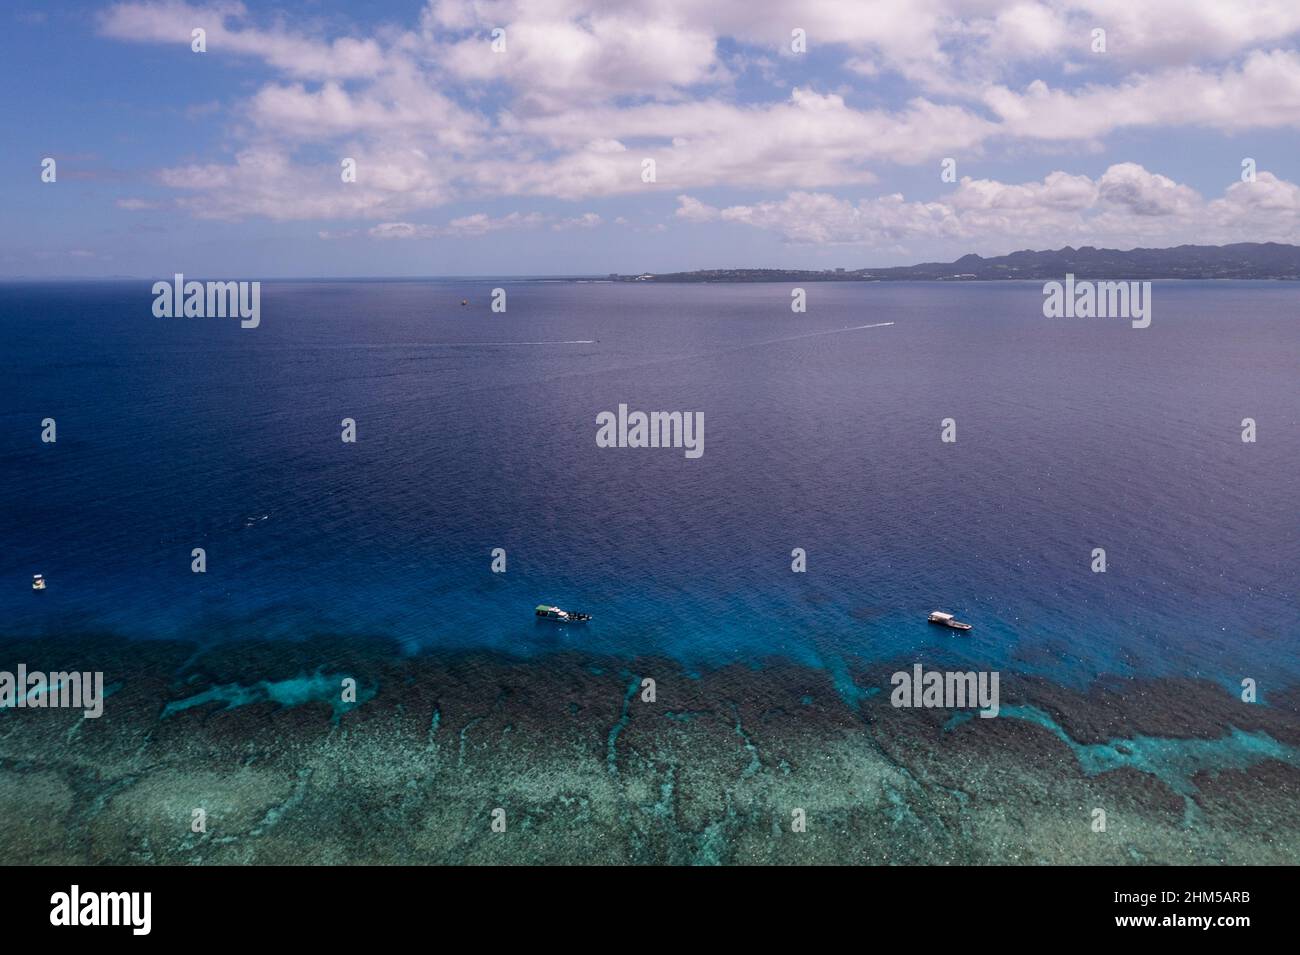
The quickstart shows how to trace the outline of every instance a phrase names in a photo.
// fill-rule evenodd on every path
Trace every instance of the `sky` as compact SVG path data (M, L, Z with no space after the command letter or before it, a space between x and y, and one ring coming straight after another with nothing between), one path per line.
M592 275L738 267L860 268L1080 245L1126 248L1243 241L1300 242L1300 3L1295 0L686 0L438 0L398 2L6 2L0 10L0 278L194 275L211 278Z

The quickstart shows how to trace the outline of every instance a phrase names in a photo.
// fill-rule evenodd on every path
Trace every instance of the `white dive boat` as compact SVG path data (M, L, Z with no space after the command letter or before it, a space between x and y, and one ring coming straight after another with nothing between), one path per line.
M957 621L951 613L939 611L934 611L929 614L928 623L945 626L949 628L961 631L968 631L972 629L971 625L963 622Z
M579 623L588 621L592 618L590 614L566 611L556 606L544 605L538 605L535 609L535 616L539 618L557 621L563 623Z
M38 573L33 575L32 589L35 591L40 591L46 589L46 583L43 575Z

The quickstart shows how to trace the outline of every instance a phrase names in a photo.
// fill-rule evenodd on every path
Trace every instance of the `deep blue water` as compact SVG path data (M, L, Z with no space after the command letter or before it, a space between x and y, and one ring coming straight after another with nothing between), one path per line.
M621 656L664 652L697 667L780 655L842 671L845 659L886 659L941 643L984 665L1036 671L1076 684L1100 673L1201 674L1232 684L1249 675L1267 689L1300 676L1300 319L1300 288L1286 283L1156 283L1152 327L1135 331L1123 320L1043 318L1041 283L810 285L808 314L792 314L788 286L375 281L263 283L261 328L243 330L235 319L155 319L149 283L0 284L0 634L109 631L135 637L302 639L322 632L395 637L410 651L479 645L528 655L576 645ZM597 448L595 416L624 402L634 409L704 411L706 452ZM542 600L595 613L592 625L564 630L534 623L531 608ZM938 607L976 624L970 638L955 638L923 622ZM489 289L508 288L508 313L489 312ZM490 573L491 548L507 548L508 573ZM191 548L207 549L208 573L190 573ZM790 572L792 547L808 550L808 573ZM341 418L357 419L358 444L340 441ZM940 443L942 418L957 419L957 444ZM1108 573L1090 572L1090 550L1106 548ZM44 417L57 419L57 444L39 441ZM1240 441L1245 416L1258 420L1258 443ZM893 321L893 326L821 335L848 326ZM29 590L36 571L51 581L43 595ZM594 344L486 344L589 340Z

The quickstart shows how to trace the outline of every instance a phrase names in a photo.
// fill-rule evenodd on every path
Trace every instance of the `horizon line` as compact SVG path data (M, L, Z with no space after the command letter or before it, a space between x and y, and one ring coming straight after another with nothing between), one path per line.
M484 281L495 280L534 281L603 281L639 275L662 276L722 272L773 272L802 273L810 275L904 270L934 265L954 265L971 258L989 261L1025 253L1036 254L1089 251L1126 253L1143 252L1171 252L1183 249L1223 249L1240 245L1273 246L1300 250L1300 245L1269 240L1200 245L1189 242L1173 246L1134 246L1127 249L1089 245L1042 249L1023 248L998 255L987 255L976 252L967 252L948 262L934 260L889 266L830 266L819 269L782 266L717 266L663 271L613 272L588 273L580 272L517 274L490 273L486 274L437 275L417 274L369 275L303 275L259 276L242 280L251 281ZM159 275L58 275L38 276L20 274L10 276L0 275L0 283L43 282L162 281ZM1030 281L1034 279L970 279L974 281ZM1199 280L1176 276L1152 278L1152 280ZM912 281L942 281L946 279L918 279ZM1257 279L1224 279L1244 281Z

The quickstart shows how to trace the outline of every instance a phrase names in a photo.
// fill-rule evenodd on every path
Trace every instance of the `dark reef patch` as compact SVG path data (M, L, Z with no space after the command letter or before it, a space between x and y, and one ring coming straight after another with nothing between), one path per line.
M1025 677L1004 681L1003 702L1028 702L1049 712L1073 739L1081 743L1102 743L1112 739L1145 736L1212 739L1223 736L1228 727L1264 732L1289 745L1300 745L1300 711L1293 693L1279 692L1271 705L1246 704L1216 683L1185 678L1145 679L1100 678L1083 693L1036 677Z

